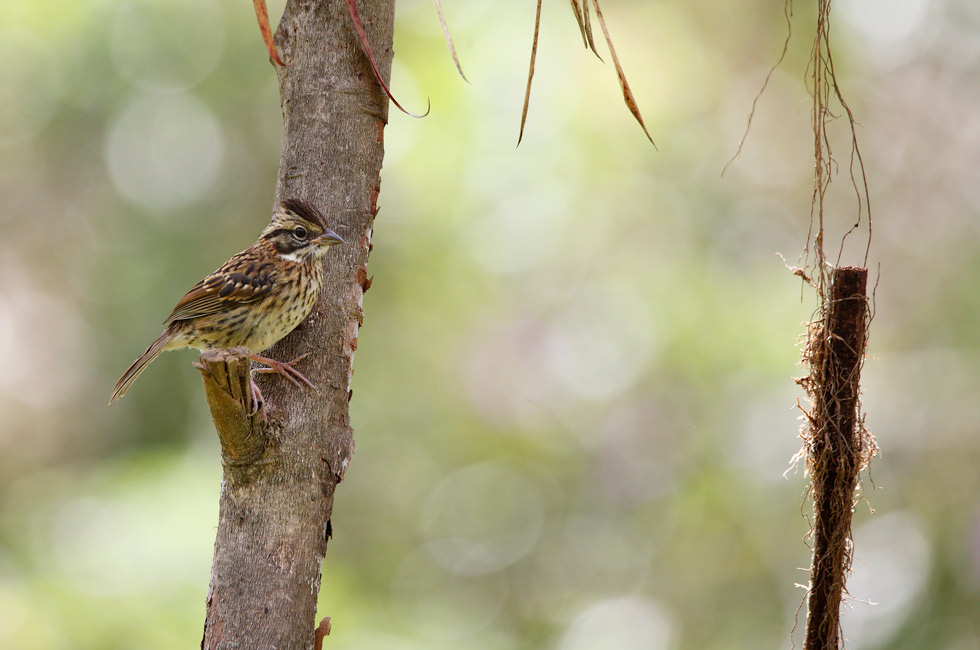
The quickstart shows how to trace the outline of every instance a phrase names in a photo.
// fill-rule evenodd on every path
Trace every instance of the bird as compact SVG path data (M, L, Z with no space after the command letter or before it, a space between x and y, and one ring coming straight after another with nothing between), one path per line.
M345 241L328 227L322 213L309 201L288 197L278 205L269 223L252 246L233 256L219 268L192 287L180 300L164 323L165 329L125 371L112 390L109 405L123 397L142 372L161 352L189 347L203 350L244 346L249 350L251 359L267 366L254 371L280 374L298 387L302 383L315 390L313 384L292 365L306 357L308 353L286 363L258 355L284 337L307 318L318 298L324 282L323 259L330 247ZM261 392L250 375L254 414L263 400Z

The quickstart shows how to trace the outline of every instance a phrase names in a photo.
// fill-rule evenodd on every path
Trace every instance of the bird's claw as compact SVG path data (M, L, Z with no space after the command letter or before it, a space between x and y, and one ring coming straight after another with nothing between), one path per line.
M316 392L319 392L315 386L297 369L292 365L306 358L310 353L307 352L287 362L282 362L258 355L251 355L250 358L269 367L265 368L255 368L252 373L269 374L280 374L297 387L301 387L301 382ZM255 385L253 380L253 385L257 389ZM253 396L255 392L253 389Z
M250 416L254 416L264 404L264 397L258 385L250 375L249 382L250 380L251 396L252 408L249 414Z

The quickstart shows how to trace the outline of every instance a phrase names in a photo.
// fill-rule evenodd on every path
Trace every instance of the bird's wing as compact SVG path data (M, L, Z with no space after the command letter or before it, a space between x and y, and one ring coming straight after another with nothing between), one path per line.
M185 320L212 315L229 310L241 305L254 302L269 294L275 280L268 266L252 264L233 264L234 259L223 267L197 283L178 303L163 325L170 325L173 321Z

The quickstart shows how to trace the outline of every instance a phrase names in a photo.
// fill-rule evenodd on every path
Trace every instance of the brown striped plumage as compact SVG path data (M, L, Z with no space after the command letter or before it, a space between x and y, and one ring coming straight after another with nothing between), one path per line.
M165 322L166 329L126 371L113 389L110 403L123 396L145 367L163 351L189 347L202 349L246 346L253 354L263 351L285 336L309 315L319 295L323 282L322 259L329 247L344 241L327 227L322 216L313 205L298 199L286 199L276 211L269 225L251 247L235 255L217 270L199 282L181 299ZM290 364L274 362L274 368L292 381L295 376L309 384Z

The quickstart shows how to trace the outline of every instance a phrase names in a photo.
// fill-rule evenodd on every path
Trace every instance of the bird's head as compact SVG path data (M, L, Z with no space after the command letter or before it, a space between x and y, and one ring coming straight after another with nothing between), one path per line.
M323 216L315 206L301 199L291 198L282 201L273 216L269 225L263 232L259 239L268 241L273 245L283 259L294 262L307 263L321 259L326 253L329 247L344 241L341 237L327 227Z

